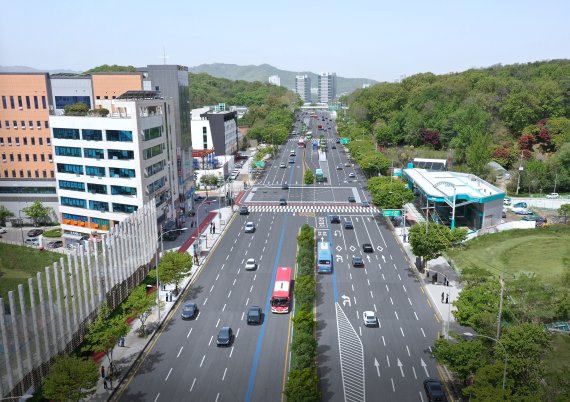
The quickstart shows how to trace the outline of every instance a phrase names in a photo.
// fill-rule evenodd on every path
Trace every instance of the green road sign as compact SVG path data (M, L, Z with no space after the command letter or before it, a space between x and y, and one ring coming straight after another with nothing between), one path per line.
M401 215L401 210L389 209L383 209L382 211L382 215L386 217L402 216Z
M350 139L348 138L341 138L340 141L341 144L344 145L348 144L350 141Z

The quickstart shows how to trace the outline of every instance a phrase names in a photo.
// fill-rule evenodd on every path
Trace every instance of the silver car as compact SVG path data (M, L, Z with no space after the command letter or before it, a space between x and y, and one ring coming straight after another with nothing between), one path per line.
M255 232L255 224L252 222L247 222L245 225L245 233L251 233Z
M256 270L258 267L256 260L253 258L251 258L246 261L245 268L247 270Z
M364 325L367 326L376 326L378 323L377 318L374 312L370 311L364 311L363 314Z

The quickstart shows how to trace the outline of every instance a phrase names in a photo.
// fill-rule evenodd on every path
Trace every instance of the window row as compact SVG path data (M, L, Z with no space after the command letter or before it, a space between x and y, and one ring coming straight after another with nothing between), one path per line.
M8 105L12 109L16 109L16 104L18 109L24 109L24 100L25 102L26 109L32 109L32 101L34 109L39 109L39 102L40 98L37 96L6 96L2 95L2 105L3 109L8 109ZM41 109L47 109L46 96L41 96Z
M18 172L14 169L11 170L11 176L9 169L4 169L2 178L48 178L48 174L50 178L54 178L54 170L48 171L44 170L40 172L39 170L35 170L32 176L32 171L27 169L26 173L21 168Z
M108 212L110 211L108 202L81 199L69 197L60 197L60 204L63 206L67 206L85 209L95 210L103 212ZM111 203L113 213L114 212L127 213L131 213L136 211L138 207L134 205L123 204L119 203Z
M16 129L20 128L24 130L26 129L26 120L20 120L20 126L17 120L12 120L12 126L9 120L4 120L3 125L0 119L0 128L4 128L8 129L12 128ZM36 120L36 125L34 126L34 120L28 120L28 125L27 127L31 130L35 129L41 130L42 128L42 124L40 120ZM43 129L49 129L49 121L44 121Z
M35 146L36 144L36 138L39 146L44 145L44 139L41 137L30 137L28 142L28 137L23 137L21 141L19 137L14 137L14 143L12 137L6 137L6 140L4 137L0 137L0 146L8 145L9 146L15 145L20 146L21 144L25 146L29 144ZM45 142L47 146L51 146L51 138L46 136Z
M58 180L58 185L59 189L83 192L87 191L93 194L109 194L109 186L104 184L88 183L79 182L64 180ZM133 187L124 186L120 186L110 185L110 195L120 195L137 196L137 189Z
M104 159L104 150L100 149L86 148L83 149L83 154L81 148L75 147L55 146L55 154L59 156L82 157L96 159ZM109 149L111 150L107 150L107 158L114 160L134 160L134 151L124 150L113 150Z
M37 161L46 162L46 156L43 154L36 154L23 154L19 153L15 155L12 153L8 154L2 153L2 163L11 162L39 162ZM53 162L51 154L47 154L47 161L49 162Z
M53 128L53 137L59 139L69 139L78 140L80 139L90 141L103 141L103 130L89 129L60 128L59 128ZM105 130L106 137L105 141L124 142L133 142L133 138L132 131L126 130Z
M108 176L106 173L106 167L87 166L71 164L57 163L57 171L60 173L66 173L79 175L83 175L103 177L128 178L135 178L135 170L123 168L109 167Z

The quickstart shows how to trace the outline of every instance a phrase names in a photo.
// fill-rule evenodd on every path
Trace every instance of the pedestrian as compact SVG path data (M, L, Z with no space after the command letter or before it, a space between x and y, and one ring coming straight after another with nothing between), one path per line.
M101 366L100 373L101 371L101 377L104 378L105 378L105 370L104 366Z
M215 234L215 227L216 229L215 225L216 224L213 224L212 233Z
M443 304L444 300L444 292L442 292L441 297L441 301Z
M120 346L123 347L125 346L125 336L121 336L120 341Z
M170 291L169 294L169 301L172 302L172 291Z
M107 381L107 378L105 377L104 376L103 381L104 389L107 390L109 389Z
M437 273L434 273L432 277L433 277L433 282L434 284L437 283Z
M446 298L445 303L448 304L449 302L449 294L446 294Z

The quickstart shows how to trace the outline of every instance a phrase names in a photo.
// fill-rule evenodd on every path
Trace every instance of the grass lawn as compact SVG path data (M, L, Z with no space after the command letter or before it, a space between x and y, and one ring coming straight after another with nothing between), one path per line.
M514 275L525 273L533 273L542 278L545 283L555 285L559 284L564 270L570 260L570 225L553 225L541 228L513 230L483 236L466 242L466 247L462 250L452 250L447 253L459 270L469 267L477 267L486 269L497 275L502 271Z
M25 286L26 294L28 293L27 279L35 275L38 271L44 271L45 266L53 266L54 262L59 261L63 254L51 252L46 250L41 251L36 248L0 243L0 295L6 304L8 301L8 291L12 290L17 292L17 285L22 284Z

